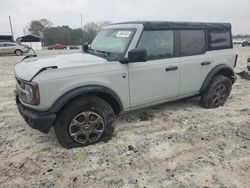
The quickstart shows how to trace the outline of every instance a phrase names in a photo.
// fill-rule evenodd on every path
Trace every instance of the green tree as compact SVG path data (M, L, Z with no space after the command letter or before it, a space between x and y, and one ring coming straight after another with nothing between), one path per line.
M27 27L30 33L41 37L45 46L51 45L56 43L60 43L66 45L81 45L84 43L82 42L87 42L91 43L96 35L101 29L103 27L110 24L112 22L101 22L93 23L95 22L90 22L85 25L83 30L80 28L73 29L66 25L53 27L51 22L49 20L45 19L41 19L39 20L33 20Z
M34 35L36 35L42 37L45 29L48 28L50 28L52 26L52 22L51 22L48 20L44 18L40 20L33 20L29 23L31 24L28 24L28 28L27 26L29 32Z
M92 42L95 36L89 32L83 31L79 28L75 29L73 29L68 26L59 26L55 27L47 28L44 30L43 39L45 46L51 45L57 43L68 45L80 45L84 42Z
M34 35L39 36L41 37L43 33L44 30L44 26L42 25L40 21L31 21L31 22L28 29L31 34Z
M111 22L107 21L103 21L105 22L90 22L86 24L85 23L84 30L90 33L94 33L92 34L95 35L101 30L101 28L111 24Z

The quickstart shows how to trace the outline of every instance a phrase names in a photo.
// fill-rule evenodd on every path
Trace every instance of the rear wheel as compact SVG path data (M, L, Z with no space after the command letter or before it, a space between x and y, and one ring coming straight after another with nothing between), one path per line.
M230 79L229 78L222 75L217 75L219 76L215 76L213 80L210 83L208 87L205 92L201 94L201 105L205 108L216 108L220 106L223 106L226 101L227 101L228 97L230 94L232 86L232 83Z
M85 96L76 99L66 106L60 113L56 121L55 126L55 132L59 142L62 146L66 148L79 147L86 146L100 141L104 141L108 139L112 136L114 129L112 124L115 116L113 111L111 107L107 102L100 98L92 96Z
M16 50L15 51L16 56L21 56L22 55L22 51L18 49Z

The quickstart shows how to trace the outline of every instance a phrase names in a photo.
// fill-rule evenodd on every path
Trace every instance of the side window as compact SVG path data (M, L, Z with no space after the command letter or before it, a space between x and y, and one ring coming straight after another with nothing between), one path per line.
M209 49L211 50L222 49L231 48L232 46L231 35L230 31L209 31Z
M5 47L16 46L15 44L7 43L4 44Z
M152 60L169 58L174 57L174 32L172 31L160 30L162 31L145 31L143 32L141 37L137 46L137 48L143 48L147 49L148 60Z
M203 54L206 52L206 44L205 31L203 30L181 30L180 33L181 56L187 56Z

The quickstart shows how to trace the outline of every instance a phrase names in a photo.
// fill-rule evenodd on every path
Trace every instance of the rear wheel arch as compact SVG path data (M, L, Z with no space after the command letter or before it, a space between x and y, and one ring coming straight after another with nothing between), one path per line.
M233 84L234 82L234 76L235 76L234 72L232 68L228 66L223 64L224 65L219 65L212 69L207 76L204 81L200 90L200 93L202 93L206 90L209 85L209 84L215 76L220 75L226 76L227 77L231 79L229 80L231 80Z
M86 95L91 96L95 96L100 98L106 101L112 108L115 114L119 114L123 109L123 106L121 101L118 95L112 90L104 86L95 85L91 85L89 86L85 86L76 88L72 90L71 90L60 97L54 102L50 109L51 112L58 112L64 107L72 101L79 97Z

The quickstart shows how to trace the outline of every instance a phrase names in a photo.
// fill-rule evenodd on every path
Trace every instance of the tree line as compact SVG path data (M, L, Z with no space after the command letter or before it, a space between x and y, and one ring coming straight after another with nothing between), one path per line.
M65 25L61 26L53 26L53 23L46 19L41 19L39 20L33 20L28 24L26 28L30 34L38 36L42 38L42 43L43 41L44 46L52 45L53 44L58 43L66 45L80 45L84 43L85 42L92 42L97 33L101 30L101 28L107 25L111 24L112 23L107 21L103 22L90 22L84 25L83 29L79 28L69 28L71 27Z

